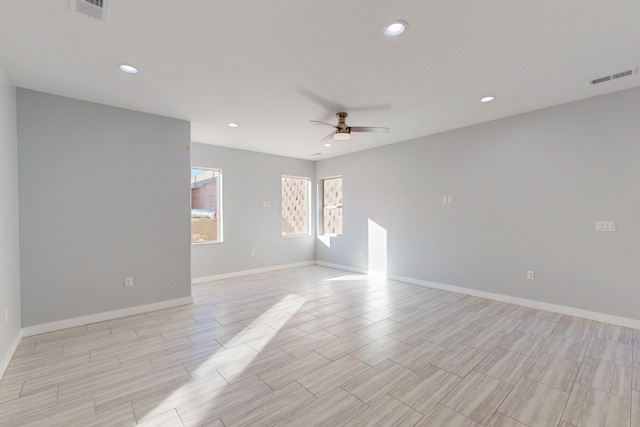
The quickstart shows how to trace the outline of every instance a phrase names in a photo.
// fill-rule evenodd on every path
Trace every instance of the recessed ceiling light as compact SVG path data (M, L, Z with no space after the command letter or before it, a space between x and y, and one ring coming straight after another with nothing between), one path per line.
M493 101L496 98L493 96L486 96L480 99L482 100L479 100L483 103L485 103Z
M331 144L330 143L326 143L325 142L324 147L331 147Z
M237 123L231 122L232 123L228 123L227 126L231 128L237 128L239 125Z
M123 64L119 66L120 70L126 73L131 74L136 74L138 73L138 69L135 67L127 64Z
M404 21L399 20L391 23L385 27L384 32L386 36L392 37L397 36L401 34L408 28L408 24Z

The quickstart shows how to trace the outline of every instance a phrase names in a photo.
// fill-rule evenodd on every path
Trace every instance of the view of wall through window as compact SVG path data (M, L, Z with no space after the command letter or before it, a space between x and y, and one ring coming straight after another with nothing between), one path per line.
M327 178L322 180L322 201L323 231L323 235L342 235L342 177L336 177L332 178Z
M282 214L282 236L310 235L308 215L309 217L310 187L310 179L304 178L282 176L281 196Z
M217 242L222 240L221 231L221 173L219 170L207 169L191 169L191 239L192 243L196 243Z

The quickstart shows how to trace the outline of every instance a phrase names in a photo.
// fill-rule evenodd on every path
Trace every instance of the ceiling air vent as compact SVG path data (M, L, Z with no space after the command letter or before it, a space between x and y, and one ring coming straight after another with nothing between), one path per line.
M76 11L89 17L94 18L100 21L105 22L107 18L108 6L108 0L69 0L69 6L71 11Z
M605 76L591 80L590 82L593 86L594 85L621 78L633 75L633 74L638 72L638 68L634 69L636 70L632 69L621 72L616 73L611 75Z

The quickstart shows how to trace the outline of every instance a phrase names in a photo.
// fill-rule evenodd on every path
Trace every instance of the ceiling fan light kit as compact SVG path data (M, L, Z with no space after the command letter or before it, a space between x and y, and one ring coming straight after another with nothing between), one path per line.
M320 141L323 142L333 138L335 140L347 140L351 138L351 132L388 132L390 128L382 127L365 127L359 126L349 127L346 123L346 117L349 115L345 112L340 112L335 115L338 119L338 124L336 125L314 120L310 120L310 122L322 124L335 128L335 130Z

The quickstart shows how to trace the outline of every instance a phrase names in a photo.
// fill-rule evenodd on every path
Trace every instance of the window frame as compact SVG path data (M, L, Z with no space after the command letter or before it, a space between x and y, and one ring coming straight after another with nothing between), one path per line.
M337 175L320 178L319 189L319 204L319 228L322 232L321 236L332 237L342 237L344 233L343 226L343 190L342 192L343 184L343 175ZM342 203L339 205L325 205L325 181L340 179L341 199ZM325 229L325 209L341 209L342 212L341 217L341 223L340 228L343 233L337 234L327 233Z
M312 212L312 182L311 178L298 176L288 175L283 174L281 177L281 227L282 229L282 222L283 214L282 210L284 206L283 202L284 202L282 191L283 189L283 181L285 178L294 179L298 179L306 181L305 189L306 187L306 229L305 233L293 234L285 234L283 230L281 229L281 235L283 238L296 237L308 237L312 235L312 227L311 227L313 219Z
M192 245L201 245L223 243L224 241L223 226L223 213L224 209L223 202L223 173L222 169L211 167L190 166L190 171L196 170L217 172L216 190L217 192L216 204L217 232L217 240L213 240L199 241L195 242L190 238ZM194 209L192 195L190 188L190 209ZM192 230L190 226L190 233L192 236ZM190 179L190 187L192 182L192 179Z

